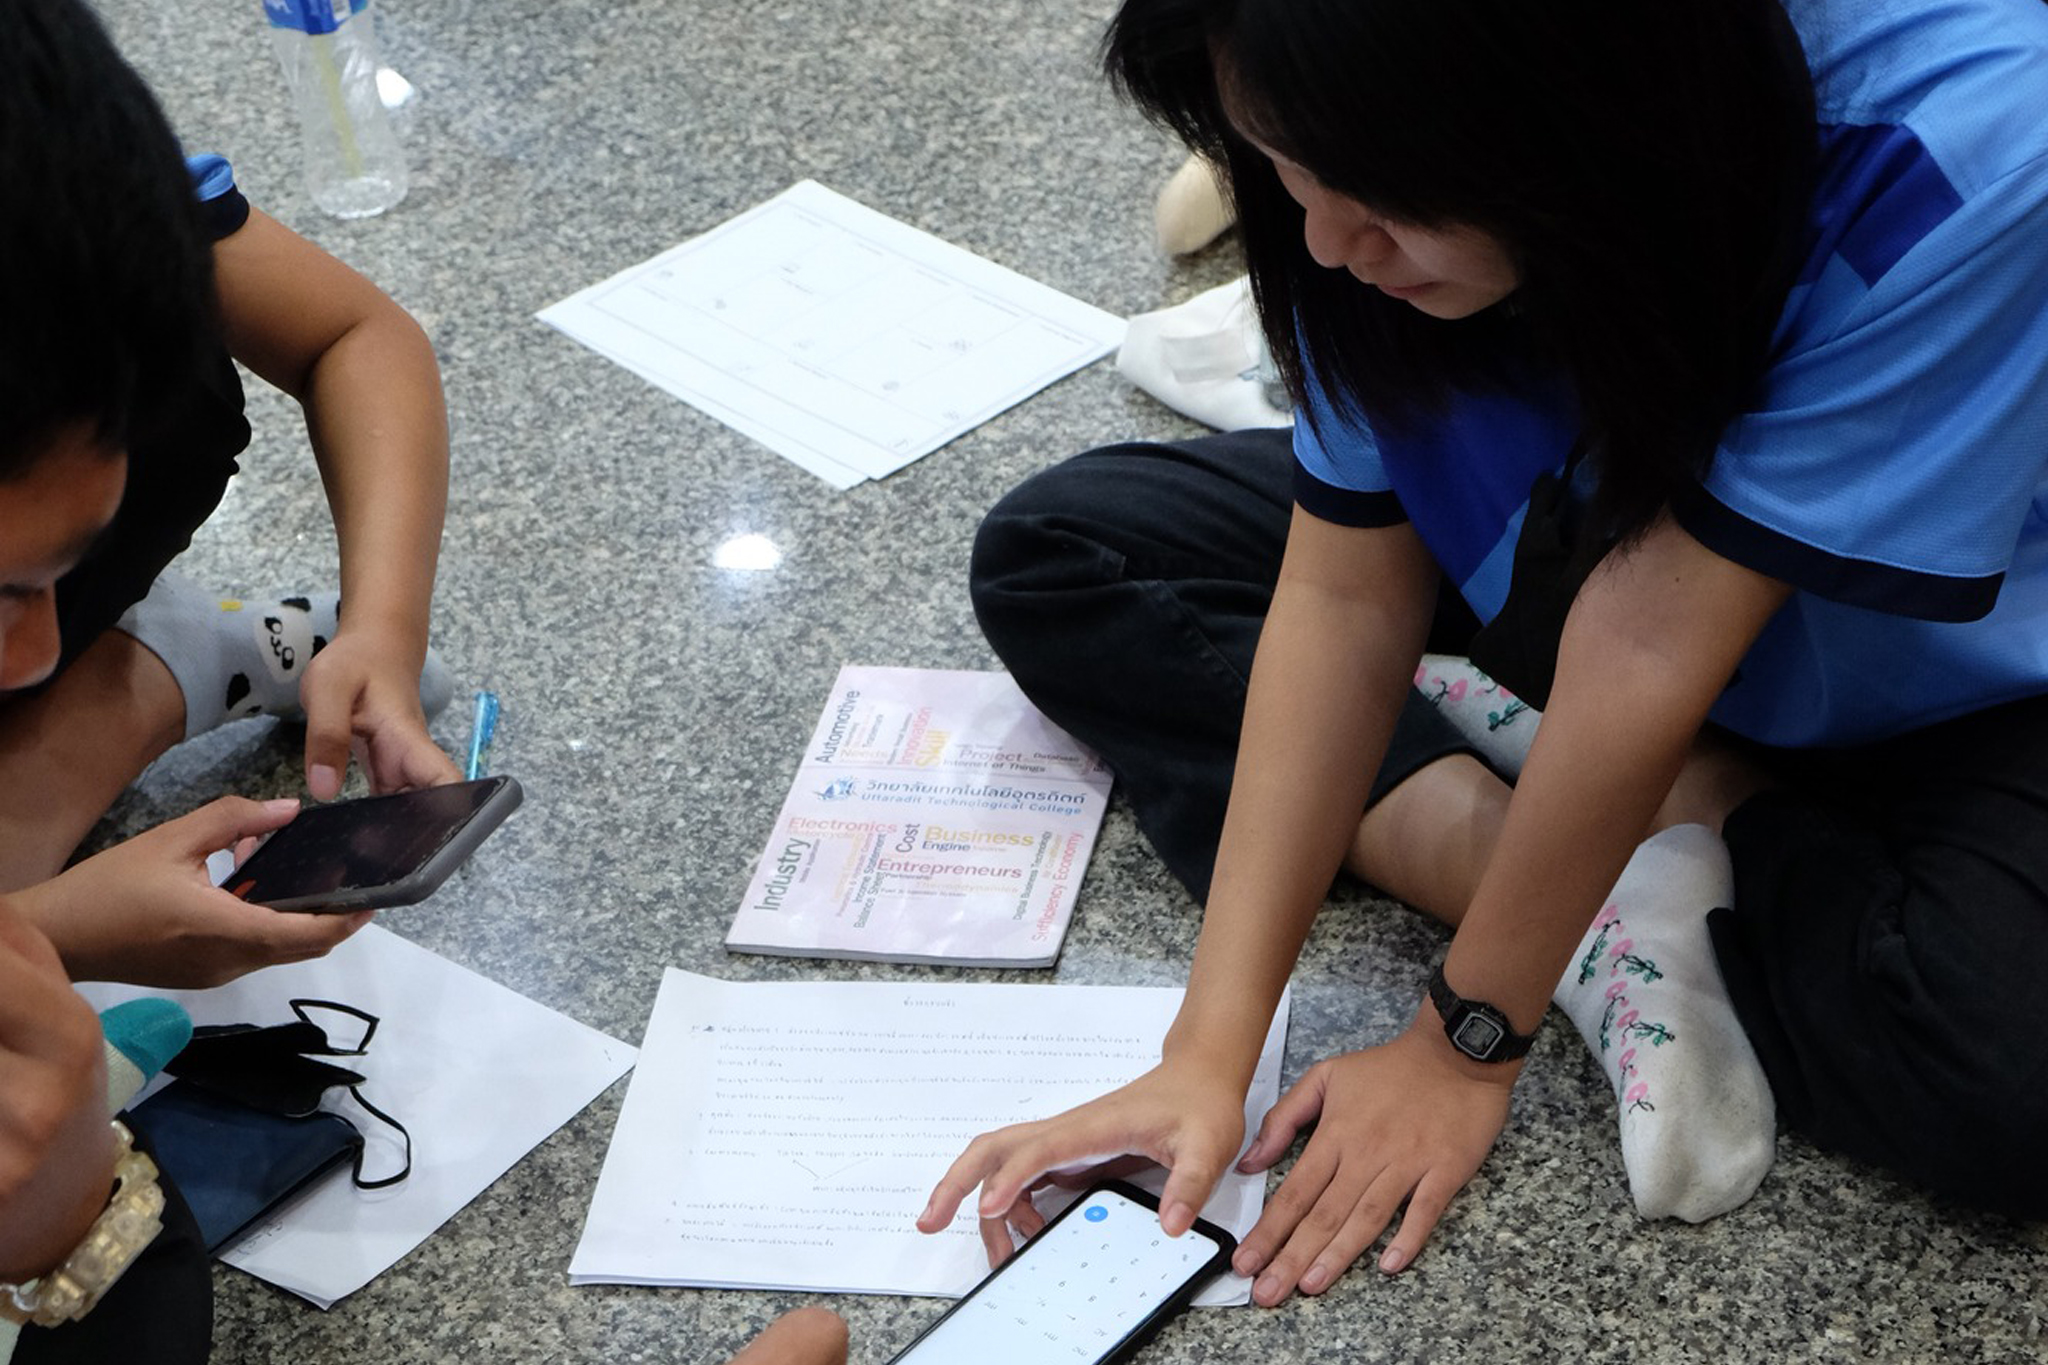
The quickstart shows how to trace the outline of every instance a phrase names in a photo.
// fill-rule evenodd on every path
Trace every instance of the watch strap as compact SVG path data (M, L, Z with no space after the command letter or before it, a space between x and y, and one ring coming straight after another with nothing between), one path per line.
M1432 973L1428 988L1429 997L1441 1019L1447 1036L1454 1047L1465 1055L1481 1062L1503 1062L1518 1059L1530 1052L1536 1033L1517 1033L1503 1011L1487 1003L1463 999L1449 984L1440 963Z

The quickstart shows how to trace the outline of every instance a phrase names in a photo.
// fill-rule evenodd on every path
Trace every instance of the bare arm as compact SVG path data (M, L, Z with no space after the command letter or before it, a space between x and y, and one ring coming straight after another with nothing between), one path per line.
M13 893L13 908L46 935L74 979L122 981L161 987L196 988L215 986L262 967L321 956L370 921L369 912L342 915L280 913L241 900L213 884L207 868L209 854L222 848L240 848L291 821L299 806L293 799L261 803L227 796L74 864L56 877Z
M813 1305L793 1310L774 1321L732 1360L731 1365L843 1365L847 1357L848 1335L844 1322L830 1310Z
M1786 589L1716 557L1668 522L1597 570L1578 598L1565 629L1557 678L1534 748L1509 803L1504 826L1452 945L1445 972L1458 992L1502 1007L1520 1030L1534 1029L1570 953L1642 835L1714 700ZM1263 1169L1311 1122L1315 1131L1234 1261L1241 1273L1258 1273L1254 1300L1276 1304L1296 1287L1320 1293L1399 1215L1399 1225L1379 1264L1390 1273L1411 1264L1447 1206L1482 1163L1504 1124L1520 1063L1478 1063L1450 1047L1435 1009L1423 1002L1407 1030L1386 1044L1320 1062L1269 1112L1249 1167Z
M1566 960L1646 830L1714 703L1757 636L1789 594L1789 588L1710 552L1668 518L1626 553L1608 557L1583 588L1565 626L1551 701L1512 800L1500 839L1447 959L1446 973L1460 993L1493 1002L1523 1031L1539 1022Z
M1002 1222L1038 1175L1058 1167L1125 1153L1138 1153L1171 1168L1160 1207L1162 1224L1173 1235L1186 1229L1236 1153L1243 1136L1243 1101L1274 1007L1360 819L1366 792L1406 695L1432 613L1438 572L1411 528L1342 528L1298 511L1253 671L1230 806L1186 1000L1168 1038L1160 1066L1131 1084L1065 1114L978 1137L940 1182L918 1225L928 1233L948 1225L959 1202L979 1184L984 1239L996 1261L1010 1249Z
M1272 607L1261 636L1246 708L1231 796L1185 1003L1166 1042L1168 1057L1181 1050L1233 1059L1240 1092L1248 1085L1268 1021L1361 819L1367 794L1411 682L1433 611L1439 570L1409 526L1362 530L1339 527L1297 509Z
M0 1282L19 1283L50 1271L75 1247L107 1202L116 1153L107 1121L102 1036L93 1012L72 989L54 951L7 900L0 900Z
M344 620L335 642L307 671L308 777L317 797L335 795L352 733L370 742L373 785L381 790L451 779L455 768L428 741L415 694L427 644L429 608L446 505L448 470L447 424L438 369L429 340L409 315L366 278L257 210L245 226L216 246L216 267L229 348L239 360L301 403L334 521L340 553ZM314 768L328 769L334 781L315 780Z

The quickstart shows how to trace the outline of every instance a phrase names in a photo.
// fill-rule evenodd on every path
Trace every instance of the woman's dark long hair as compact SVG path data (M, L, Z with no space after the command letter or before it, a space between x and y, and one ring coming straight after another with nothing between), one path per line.
M1812 83L1795 32L1775 0L1125 0L1104 42L1105 69L1125 96L1227 172L1263 328L1296 399L1311 368L1337 407L1388 426L1424 421L1457 391L1498 384L1530 362L1562 367L1574 385L1599 481L1595 513L1607 534L1625 539L1646 529L1680 487L1703 472L1724 426L1749 403L1805 242L1815 143ZM1302 241L1303 212L1225 112L1228 106L1252 133L1336 191L1393 220L1424 227L1474 226L1506 246L1521 282L1511 301L1468 319L1443 322L1315 264Z

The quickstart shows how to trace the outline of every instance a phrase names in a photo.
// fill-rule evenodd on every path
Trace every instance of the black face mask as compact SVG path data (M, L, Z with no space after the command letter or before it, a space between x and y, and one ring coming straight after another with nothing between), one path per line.
M361 1093L364 1074L317 1058L364 1056L375 1033L380 1019L353 1007L329 1001L296 998L289 1003L297 1022L268 1026L241 1024L196 1027L190 1044L167 1064L164 1071L182 1081L258 1111L294 1119L314 1114L327 1090L344 1086L362 1109L400 1134L405 1144L405 1165L396 1174L374 1180L363 1179L361 1150L355 1158L354 1183L361 1189L380 1189L406 1179L412 1164L411 1137L402 1124L370 1103ZM351 1046L336 1046L307 1013L313 1009L333 1011L359 1021L364 1027Z

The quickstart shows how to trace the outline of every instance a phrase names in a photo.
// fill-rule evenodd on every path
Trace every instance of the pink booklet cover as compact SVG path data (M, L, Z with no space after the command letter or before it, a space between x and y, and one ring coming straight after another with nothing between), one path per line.
M769 954L982 966L1045 967L1056 960L1106 806L1112 778L1098 758L1036 711L1006 673L851 666L842 667L728 936L728 949Z

